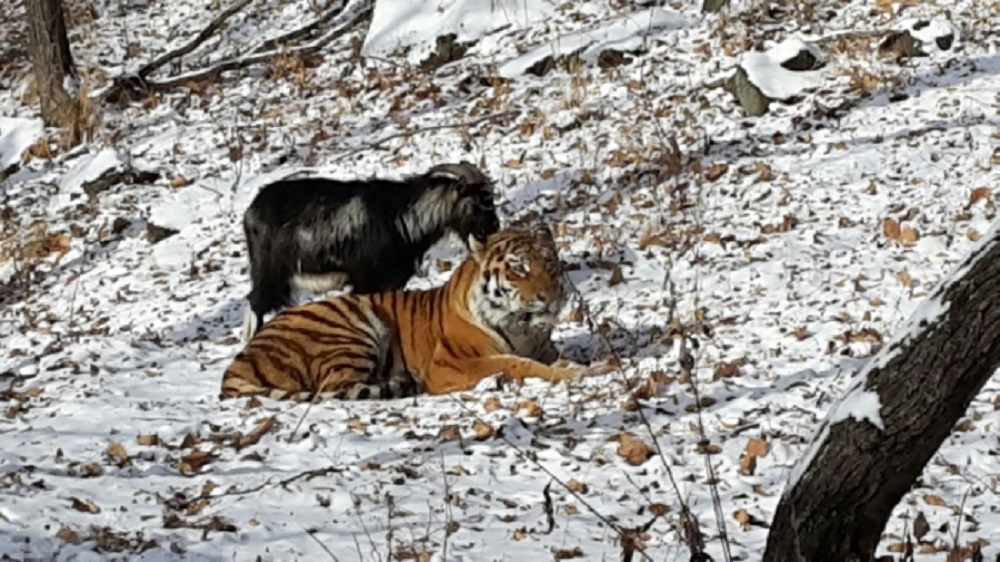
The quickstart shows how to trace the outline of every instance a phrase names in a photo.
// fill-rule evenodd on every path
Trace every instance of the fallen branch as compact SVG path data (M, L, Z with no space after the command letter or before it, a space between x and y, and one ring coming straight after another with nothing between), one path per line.
M124 93L137 92L163 92L193 82L216 78L225 72L244 69L270 60L282 53L281 44L310 34L320 27L346 12L345 21L311 43L288 49L288 53L303 55L316 53L339 36L343 31L371 12L373 6L369 0L357 0L348 11L346 4L330 10L309 24L265 41L250 49L250 55L229 58L200 69L161 80L149 80L147 75L168 62L193 50L213 34L219 25L230 16L229 12L240 5L235 6L218 17L190 43L144 66L136 73L117 77L110 86L94 93L92 99L106 101Z
M311 23L274 38L266 40L250 51L250 53L258 53L278 49L284 44L309 35L322 26L334 19L337 15L341 14L346 6L346 3L341 3L338 7L330 9Z
M333 162L337 162L361 152L377 148L381 148L385 143L398 138L413 136L433 131L466 127L470 127L490 120L511 117L515 117L521 113L516 110L503 112L495 113L472 120L463 122L429 126L420 129L404 131L392 134L357 148L350 150L334 159Z
M196 49L218 31L224 22L248 5L252 0L240 0L235 4L227 9L210 22L208 26L204 29L193 39L185 45L177 49L168 52L141 67L136 73L139 78L144 79L152 73L172 61L188 54Z
M283 488L292 483L303 478L310 480L317 477L326 476L330 474L343 472L345 468L335 466L304 471L287 478L278 481L268 480L258 485L244 489L229 490L219 494L213 495L203 492L189 499L173 498L167 501L167 506L175 510L181 511L202 500L214 500L229 496L239 496L257 493L273 484Z

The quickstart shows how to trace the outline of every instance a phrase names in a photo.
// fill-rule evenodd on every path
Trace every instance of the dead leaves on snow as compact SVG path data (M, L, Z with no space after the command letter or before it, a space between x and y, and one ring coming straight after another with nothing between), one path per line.
M919 240L920 236L918 232L915 228L908 226L902 226L894 218L888 217L883 220L883 234L885 238L891 242L907 247L911 246Z
M618 442L617 454L625 460L629 465L638 466L642 464L653 455L648 445L642 440L624 432L617 434L615 438Z
M748 476L755 474L758 458L766 456L769 451L769 445L767 441L754 438L749 440L744 451L740 457L739 466L739 473Z

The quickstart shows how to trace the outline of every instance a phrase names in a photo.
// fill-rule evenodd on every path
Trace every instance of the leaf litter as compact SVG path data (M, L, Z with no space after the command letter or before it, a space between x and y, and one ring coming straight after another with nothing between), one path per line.
M952 0L943 3L962 31L949 49L936 42L904 64L845 34L947 26L916 2L885 8L858 1L821 3L793 15L762 15L736 1L728 18L698 16L696 2L661 8L664 26L624 25L629 7L573 1L490 30L457 60L425 72L386 52L361 64L349 54L366 39L364 26L347 30L311 61L282 60L263 78L249 73L104 111L114 148L94 142L69 153L47 146L33 110L8 91L0 94L0 110L24 129L4 137L22 166L4 180L0 206L0 397L5 415L0 426L0 519L7 530L0 556L69 559L85 550L157 559L358 559L358 549L419 559L491 559L502 548L507 558L617 558L624 547L664 554L691 532L680 502L687 502L713 559L723 559L703 456L710 459L734 556L758 559L787 474L850 379L996 220L997 149L997 39L987 32L1000 22L988 3ZM622 372L555 387L534 380L517 387L490 381L461 396L320 405L304 415L307 405L266 399L218 401L220 373L242 345L236 337L248 282L240 215L260 185L303 168L335 176L409 174L460 157L475 160L496 182L505 224L540 216L552 224L581 303L553 335L564 355L575 360L622 358ZM1000 540L996 504L998 384L991 380L970 407L968 424L950 438L894 512L887 534L921 521L914 560L938 560L951 549L957 508L966 515L957 556L980 549L992 558ZM744 119L731 95L712 84L731 75L744 52L802 34L807 27L832 54L807 91L758 118ZM122 59L121 25L128 26L146 61L189 40L216 14L202 3L183 0L162 11L144 7L86 22L89 40L73 40L83 66ZM183 58L176 71L190 71L297 27L310 2L283 0L266 17L238 14L211 54ZM455 240L434 247L414 288L443 283L463 255ZM156 180L115 185L93 196L90 181L128 166L156 171ZM562 34L597 42L579 61L554 48ZM681 334L699 342L690 372L680 365L676 341ZM409 55L435 51L436 37L428 36ZM617 535L597 515L625 529L649 529ZM667 466L679 485L680 498L668 483ZM888 537L881 555L903 541Z

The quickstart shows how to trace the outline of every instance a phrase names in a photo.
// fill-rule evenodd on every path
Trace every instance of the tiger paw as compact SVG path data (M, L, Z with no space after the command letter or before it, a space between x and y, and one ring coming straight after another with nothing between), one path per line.
M621 366L619 362L615 360L608 360L597 363L593 363L584 368L586 371L586 377L604 375L615 372L621 368Z

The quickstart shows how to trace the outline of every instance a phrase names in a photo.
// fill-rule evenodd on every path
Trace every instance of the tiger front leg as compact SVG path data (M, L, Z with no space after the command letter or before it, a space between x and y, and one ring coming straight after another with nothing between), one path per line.
M428 394L439 394L472 389L483 380L498 373L502 373L520 382L527 378L538 378L554 383L566 380L575 380L595 373L592 368L559 361L552 365L546 365L534 360L512 355L497 355L473 358L445 357L440 347L436 352L427 376L423 382Z

